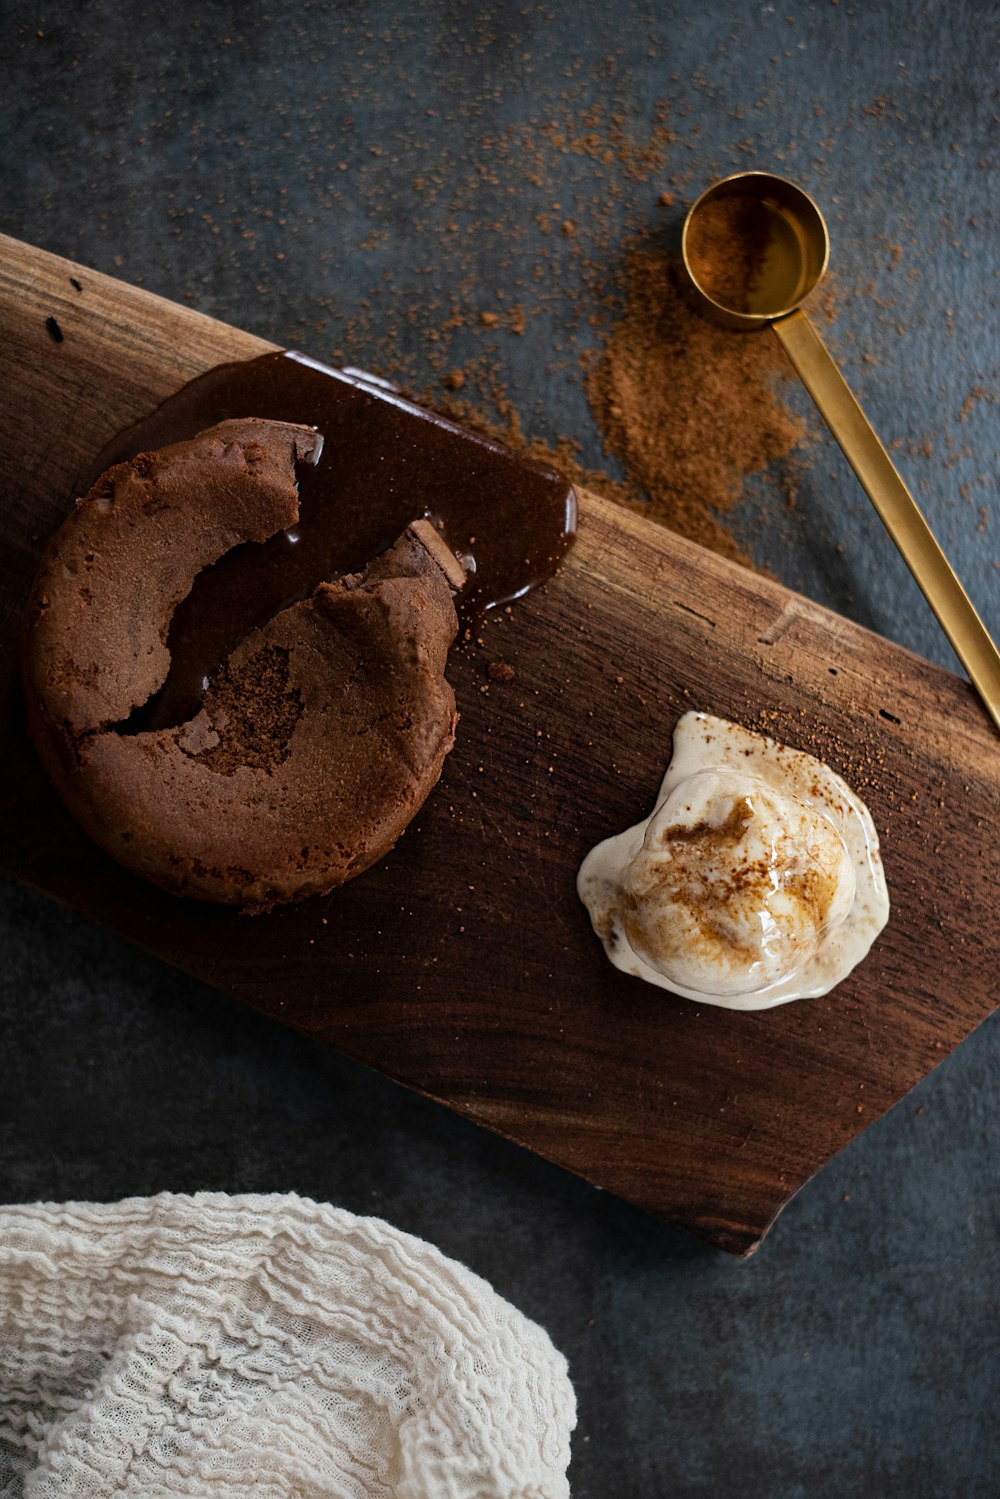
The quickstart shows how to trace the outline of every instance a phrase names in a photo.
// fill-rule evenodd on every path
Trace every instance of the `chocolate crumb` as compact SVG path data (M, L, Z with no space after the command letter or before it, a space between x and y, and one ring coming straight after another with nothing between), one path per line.
M211 733L212 743L189 745L185 742L198 719L176 730L181 749L198 756L201 763L218 774L230 775L247 766L270 772L288 757L291 738L304 710L302 695L290 682L289 650L265 642L257 652L239 667L229 663L223 667L205 700L214 711L213 719L220 727Z
M513 666L506 662L498 660L489 663L487 670L491 680L504 682L513 680L515 676L515 670Z

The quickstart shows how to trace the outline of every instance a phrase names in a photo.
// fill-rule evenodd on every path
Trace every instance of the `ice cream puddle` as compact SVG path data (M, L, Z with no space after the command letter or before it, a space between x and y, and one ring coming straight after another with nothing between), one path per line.
M676 724L673 753L652 812L646 820L596 846L583 861L576 885L610 961L619 969L686 998L733 1009L756 1010L829 992L864 958L888 919L889 902L874 823L867 808L839 776L817 758L712 715L690 711Z

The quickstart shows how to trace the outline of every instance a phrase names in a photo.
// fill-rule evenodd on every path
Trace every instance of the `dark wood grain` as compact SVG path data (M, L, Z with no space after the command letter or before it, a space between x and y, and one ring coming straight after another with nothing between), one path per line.
M591 494L581 495L581 533L556 579L462 645L450 667L462 714L459 741L436 792L397 848L378 868L330 897L254 920L170 898L130 877L88 842L48 788L25 736L16 665L21 609L42 549L104 442L206 367L264 351L260 340L11 240L0 241L0 500L0 534L6 574L0 617L4 767L0 866L192 973L622 1196L739 1254L752 1252L785 1202L819 1166L907 1092L997 1003L1000 773L999 742L968 684L772 583L726 562ZM590 845L647 813L667 760L676 716L691 706L728 716L824 757L867 799L879 830L894 912L870 959L832 995L753 1016L676 1001L610 969L575 894L575 870ZM491 682L486 666L500 657L515 667L513 681ZM56 343L45 324L53 316L64 337Z

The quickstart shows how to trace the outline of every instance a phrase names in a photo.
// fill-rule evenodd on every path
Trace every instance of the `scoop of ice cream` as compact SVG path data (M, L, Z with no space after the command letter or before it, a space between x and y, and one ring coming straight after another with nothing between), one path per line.
M651 816L593 846L581 864L576 885L609 961L619 971L690 1000L736 1010L759 1010L828 993L863 960L889 917L889 901L876 831L870 811L839 775L817 757L713 715L694 711L683 714L675 726L671 757Z
M818 810L756 778L726 768L695 773L679 783L650 819L640 849L622 873L621 923L629 945L641 959L668 980L708 996L748 995L789 977L815 954L823 937L846 919L854 902L856 883L851 857L833 822Z

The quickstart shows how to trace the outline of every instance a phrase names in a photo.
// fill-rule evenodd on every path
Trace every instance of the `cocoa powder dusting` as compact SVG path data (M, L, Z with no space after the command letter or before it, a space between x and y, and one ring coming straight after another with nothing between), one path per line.
M692 273L700 286L714 301L729 309L745 313L751 311L750 294L756 288L773 241L773 213L756 198L733 196L713 199L704 204L692 218L687 237L687 254Z
M777 341L767 334L740 334L714 327L690 307L680 285L678 267L664 252L640 243L625 258L625 310L609 334L603 356L587 378L591 410L604 435L606 450L621 460L630 483L645 496L650 516L694 541L742 562L750 561L722 520L738 503L746 477L789 455L806 437L805 423L781 401L777 386L789 371Z

